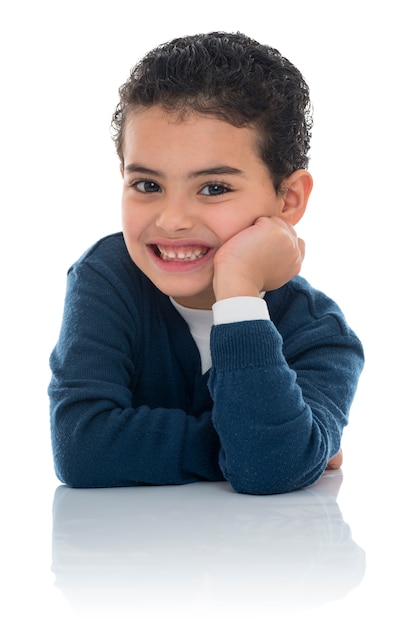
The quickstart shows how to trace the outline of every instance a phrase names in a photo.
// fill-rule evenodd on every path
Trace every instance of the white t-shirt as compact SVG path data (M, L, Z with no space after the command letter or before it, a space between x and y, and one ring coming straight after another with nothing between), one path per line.
M212 325L263 319L268 320L270 319L267 305L263 298L264 292L260 298L246 296L229 298L217 302L213 305L212 310L207 310L193 309L179 305L172 297L170 299L173 305L184 319L188 325L193 338L198 348L200 354L202 366L202 374L206 372L211 366L210 341L210 333Z

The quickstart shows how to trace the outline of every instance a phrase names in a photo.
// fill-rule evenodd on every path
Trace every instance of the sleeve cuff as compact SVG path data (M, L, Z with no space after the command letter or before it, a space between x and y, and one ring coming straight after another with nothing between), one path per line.
M265 300L261 298L246 296L239 296L218 301L213 306L214 325L224 324L244 321L259 320L270 320L269 312Z

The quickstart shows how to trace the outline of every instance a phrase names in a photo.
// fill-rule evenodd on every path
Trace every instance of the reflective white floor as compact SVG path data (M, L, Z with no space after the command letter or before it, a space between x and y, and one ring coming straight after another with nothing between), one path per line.
M407 501L389 485L371 488L379 473L365 472L362 480L346 478L341 470L326 473L312 488L278 496L257 497L235 494L227 483L201 483L192 485L101 490L72 490L60 485L48 491L28 481L21 492L15 491L14 504L19 513L16 517L12 508L7 509L4 527L3 569L6 579L2 612L12 615L7 624L23 624L30 613L56 623L74 626L81 624L161 624L179 620L184 624L329 624L378 623L388 617L389 623L416 624L418 616L415 600L417 547L412 491Z
M336 500L341 475L328 473L313 489L278 497L260 498L234 494L227 484L198 484L176 487L75 491L62 486L55 492L52 561L55 583L71 606L78 611L122 607L139 615L167 610L168 616L174 608L195 609L204 614L216 606L239 609L262 607L270 611L295 609L299 611L343 598L364 580L365 552L352 538L349 526L344 520Z

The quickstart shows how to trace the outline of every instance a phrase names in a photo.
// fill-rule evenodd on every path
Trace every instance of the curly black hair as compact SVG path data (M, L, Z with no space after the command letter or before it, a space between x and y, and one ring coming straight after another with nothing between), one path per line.
M120 100L112 118L113 137L119 157L123 164L123 139L125 123L129 113L137 108L158 105L169 111L176 111L181 118L191 112L213 116L237 127L253 127L258 130L260 139L258 146L260 157L270 170L276 190L280 190L285 179L298 169L306 169L308 165L312 123L311 106L308 86L300 71L274 48L261 44L241 33L214 32L174 39L152 50L134 66L127 81L119 89Z

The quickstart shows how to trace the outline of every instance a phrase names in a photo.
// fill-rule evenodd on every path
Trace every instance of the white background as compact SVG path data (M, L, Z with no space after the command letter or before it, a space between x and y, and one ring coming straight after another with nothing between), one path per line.
M224 0L163 2L74 0L70 3L43 0L1 4L0 45L1 60L0 133L2 434L1 473L4 513L2 522L9 587L7 595L13 608L25 606L35 614L60 616L67 609L50 573L51 507L57 482L52 469L46 389L49 379L48 358L59 330L67 267L91 244L101 236L120 229L120 179L109 128L119 86L127 77L132 64L151 48L173 37L213 30L240 31L277 48L300 68L310 85L314 109L314 130L310 168L316 183L308 209L298 230L308 246L303 275L341 304L348 320L364 342L367 362L344 439L344 481L338 502L356 540L366 552L368 565L364 583L339 607L324 607L321 619L355 620L362 605L370 616L404 614L403 623L413 624L413 573L406 574L406 564L416 565L416 544L412 510L415 495L416 377L416 305L415 216L417 212L416 22L410 0L346 2L323 1L229 3Z

